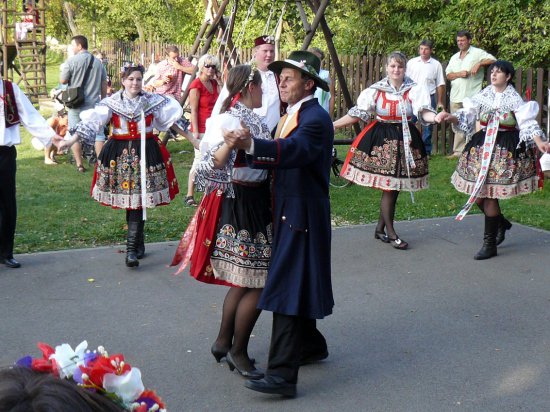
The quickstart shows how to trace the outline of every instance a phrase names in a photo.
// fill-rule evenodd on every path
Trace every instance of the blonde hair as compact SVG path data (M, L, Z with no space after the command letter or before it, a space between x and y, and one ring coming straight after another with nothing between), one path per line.
M219 66L220 66L219 60L216 56L208 54L204 54L206 55L201 56L198 62L198 69L201 70L203 69L205 65L215 65L217 70L219 70Z
M386 62L387 66L389 64L391 60L394 60L398 63L404 67L406 67L407 63L407 58L405 54L399 51L394 51L388 55Z

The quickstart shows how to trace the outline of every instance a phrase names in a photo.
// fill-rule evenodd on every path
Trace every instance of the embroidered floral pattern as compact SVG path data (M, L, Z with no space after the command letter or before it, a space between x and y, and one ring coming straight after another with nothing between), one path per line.
M237 231L233 225L229 224L223 225L217 236L216 245L212 253L211 258L212 268L215 276L223 279L231 283L242 287L259 288L264 286L271 255L272 231L271 222L266 228L266 234L259 232L253 236L246 230Z
M411 148L416 167L410 170L410 180L407 176L405 157L402 155L403 151L403 141L391 140L386 142L381 146L375 146L369 155L356 148L352 148L352 157L346 170L345 178L359 185L386 190L393 190L416 191L424 189L428 187L428 162L426 157L422 157L421 151L418 149Z
M480 198L490 198L505 199L514 197L521 194L528 194L538 189L538 179L536 171L536 149L532 147L518 153L516 159L512 152L503 146L495 145L486 180L479 194ZM461 193L471 194L474 187L481 167L483 150L483 146L473 146L469 151L462 154L451 180L456 189Z
M134 209L142 207L141 196L141 189L142 185L140 173L139 157L134 147L129 151L126 147L120 156L110 161L109 166L105 166L99 163L97 167L97 180L92 192L92 197L96 200L103 204L110 205L116 208L127 208ZM147 173L147 194L146 207L154 207L158 205L170 203L170 198L167 175L163 162L155 165L149 165Z

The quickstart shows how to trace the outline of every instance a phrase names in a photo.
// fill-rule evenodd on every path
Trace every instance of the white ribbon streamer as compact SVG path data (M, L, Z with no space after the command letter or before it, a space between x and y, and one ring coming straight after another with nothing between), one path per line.
M486 130L483 147L483 151L480 171L476 180L474 188L468 200L456 217L455 220L461 221L469 211L474 203L481 189L485 182L488 173L492 155L499 127L499 124L502 114L497 111L492 114Z
M399 101L398 105L401 113L402 129L406 164L407 174L409 181L409 186L411 186L410 169L415 169L416 167L413 156L410 146L411 140L411 135L408 123L405 102L402 94L398 94ZM414 203L414 194L412 190L410 191L411 199L412 203Z
M144 112L142 109L141 114L141 118L139 122L140 129L141 133L140 146L140 167L141 189L141 195L142 217L143 220L147 220L146 210L147 192L146 169L146 125Z

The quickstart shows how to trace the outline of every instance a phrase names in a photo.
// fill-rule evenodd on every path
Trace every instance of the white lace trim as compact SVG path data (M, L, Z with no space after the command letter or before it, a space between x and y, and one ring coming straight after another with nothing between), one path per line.
M92 190L92 198L102 204L111 206L115 208L126 209L137 209L142 208L141 194L126 195L120 194L115 194L99 190L96 185ZM151 193L147 192L146 207L150 209L162 204L167 204L171 201L169 192L169 188Z

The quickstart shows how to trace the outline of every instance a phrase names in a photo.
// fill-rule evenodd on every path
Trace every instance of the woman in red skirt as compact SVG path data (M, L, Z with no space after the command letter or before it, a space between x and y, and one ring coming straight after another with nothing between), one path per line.
M205 195L183 237L171 265L181 263L179 273L191 262L190 274L199 281L230 286L223 307L222 319L218 336L211 349L212 353L218 362L225 356L231 370L236 369L243 376L253 379L261 378L263 374L256 369L247 352L249 338L260 312L257 308L258 301L266 280L271 254L272 232L269 185L267 171L251 169L246 165L244 152L235 150L224 142L223 131L246 127L255 138L272 139L268 128L252 110L262 106L261 76L259 72L251 65L239 65L229 71L227 83L229 94L222 106L221 114L210 119L200 146L202 159L197 168L196 182L199 189L204 189Z

